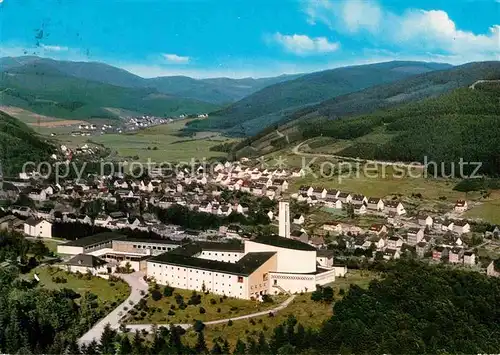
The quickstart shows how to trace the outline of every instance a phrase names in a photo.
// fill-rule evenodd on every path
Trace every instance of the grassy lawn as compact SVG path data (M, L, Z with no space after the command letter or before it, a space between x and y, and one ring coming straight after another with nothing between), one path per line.
M307 329L308 327L317 328L325 321L329 319L333 314L332 305L313 301L311 299L311 293L304 293L306 294L297 295L293 302L286 308L278 312L274 317L264 316L246 320L242 320L234 321L231 327L227 323L222 324L207 326L204 331L206 340L210 348L213 344L213 340L221 337L228 340L231 346L234 346L238 338L244 340L249 336L257 339L260 332L263 331L267 338L272 335L274 328L285 321L288 317L293 315L297 320L301 324ZM352 283L364 288L368 287L369 282L378 275L368 271L363 271L355 270L349 272L345 278L338 278L335 282L330 285L334 288L336 300L342 299L338 292L341 288L346 291ZM191 344L196 344L196 333L191 329L184 337L187 342Z
M215 133L206 132L198 133L193 137L182 137L177 135L181 129L186 125L187 120L183 120L172 123L153 127L133 133L117 134L108 134L91 138L97 143L100 143L118 152L118 155L124 158L138 156L140 161L146 162L149 159L154 162L160 163L163 162L188 161L192 158L198 159L224 156L225 154L221 152L215 152L208 150L212 147L228 140Z
M274 303L265 303L254 301L230 298L223 299L220 295L198 293L201 297L201 304L197 305L187 305L192 294L192 290L175 289L173 296L165 297L158 301L154 301L149 294L147 301L149 312L144 312L144 318L139 314L135 316L129 314L128 323L165 323L170 324L191 323L196 319L204 322L249 314L274 308L280 303L287 299L288 296L282 295L273 296ZM183 297L184 303L188 306L184 310L180 309L175 298L175 294L179 294ZM174 315L167 315L173 305L175 306ZM201 306L205 309L206 313L200 314ZM216 301L216 305L211 303L212 299ZM162 293L163 288L159 289Z
M39 266L26 275L26 278L32 279L34 274L36 273L40 279L40 286L49 289L56 289L69 288L82 295L86 292L91 292L97 296L101 304L116 302L121 302L127 298L130 292L130 287L124 282L109 282L109 281L99 277L93 277L87 280L85 276L78 278L76 274L70 273L55 267ZM53 281L53 277L60 277L66 279L67 283L57 283Z

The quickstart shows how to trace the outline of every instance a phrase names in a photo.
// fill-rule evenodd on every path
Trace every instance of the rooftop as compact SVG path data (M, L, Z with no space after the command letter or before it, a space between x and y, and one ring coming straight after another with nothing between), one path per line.
M67 262L65 263L68 265L79 266L94 267L98 267L107 264L107 262L95 256L88 254L78 254Z
M308 244L292 239L285 238L276 236L268 236L264 237L258 237L252 241L259 243L270 245L277 247L292 249L298 250L311 251L316 251L316 248Z
M121 234L117 233L110 232L102 233L82 238L69 242L63 245L69 246L73 246L84 247L90 246L96 244L107 242L112 240L125 238L125 236Z
M175 265L182 267L187 267L224 273L246 276L252 274L255 270L272 257L276 253L272 252L268 252L248 253L236 263L230 263L203 259L180 254L178 252L182 247L177 249L157 256L149 259L149 262L154 262Z

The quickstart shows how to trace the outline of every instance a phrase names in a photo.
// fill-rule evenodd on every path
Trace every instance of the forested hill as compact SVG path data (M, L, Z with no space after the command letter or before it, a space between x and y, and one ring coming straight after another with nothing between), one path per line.
M307 74L296 79L269 86L221 110L214 112L208 120L192 122L189 128L193 130L213 129L218 130L229 130L250 135L256 133L263 128L282 119L284 115L305 106L318 103L326 99L349 93L380 84L392 82L406 78L413 75L437 70L451 68L448 64L394 61L390 62L340 68Z
M388 142L356 143L335 154L339 155L383 160L424 162L426 156L428 161L443 162L449 168L454 161L456 166L461 158L466 162L482 162L481 174L500 175L500 82L477 84L474 89L462 88L436 98L432 98L363 116L333 120L322 119L301 124L305 138L323 135L337 139L351 140L373 133L386 134L392 137ZM465 171L469 171L466 166Z
M31 62L21 66L13 67L0 72L0 102L4 105L15 106L44 115L65 118L85 119L97 117L102 118L118 118L113 110L107 108L123 109L143 114L163 116L169 116L194 113L205 113L217 108L218 106L208 103L161 93L153 88L140 88L122 87L80 78L66 74L55 67L42 62Z
M448 267L425 266L421 262L398 263L389 271L386 278L380 281L373 281L368 290L364 290L356 286L352 286L347 296L334 306L334 316L322 327L319 337L312 347L320 353L329 354L462 354L495 353L500 347L500 280L473 272L454 270Z
M4 176L11 176L21 171L22 167L25 162L35 162L46 161L54 151L54 147L48 142L40 137L31 129L23 123L16 119L0 111L0 157Z
M302 139L310 136L303 137L302 130L311 126L316 125L315 132L319 135L322 128L316 121L323 119L322 123L339 119L353 117L363 114L369 114L377 110L400 106L404 104L418 101L431 97L437 97L458 88L467 87L479 80L500 79L500 61L494 62L484 62L470 63L446 70L435 71L410 77L396 82L380 85L327 100L318 105L305 108L286 115L280 122L263 129L257 134L242 141L234 147L234 155L257 155L268 152L273 149L279 149L283 147L272 142L280 142L276 134L277 130L288 135L288 143L296 144ZM327 122L325 129L331 124ZM252 152L246 147L252 147ZM263 145L266 150L261 150Z

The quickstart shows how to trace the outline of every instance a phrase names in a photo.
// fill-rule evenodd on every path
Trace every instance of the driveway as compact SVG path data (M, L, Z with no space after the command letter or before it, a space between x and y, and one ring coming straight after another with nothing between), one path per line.
M114 274L120 277L131 286L131 293L126 300L96 324L78 340L80 345L89 343L95 339L98 343L105 326L109 323L112 329L118 329L120 324L119 322L121 317L119 314L121 311L124 315L127 311L123 311L125 306L130 309L142 299L141 291L148 292L148 284L143 279L144 273L139 272L135 272L130 274ZM129 304L132 300L133 305Z
M234 317L212 321L204 322L205 325L214 325L224 323L226 323L230 320L234 321L248 319L267 315L271 312L275 313L287 307L293 300L296 296L292 294L289 298L275 308L242 316ZM134 332L137 330L141 331L144 330L150 331L153 325L154 324L130 324L125 327L129 330ZM179 326L185 329L189 329L193 324L176 324L176 326ZM155 324L159 327L169 327L169 324Z

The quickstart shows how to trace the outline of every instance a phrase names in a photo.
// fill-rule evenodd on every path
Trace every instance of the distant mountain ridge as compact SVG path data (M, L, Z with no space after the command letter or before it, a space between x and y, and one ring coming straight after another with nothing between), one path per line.
M0 58L0 72L31 64L41 64L52 67L67 75L82 79L129 88L150 88L155 89L162 93L174 95L180 97L217 104L227 104L238 100L269 85L299 77L301 75L282 75L275 77L254 79L250 78L234 79L226 78L195 79L185 76L171 76L152 78L142 78L123 69L99 62L77 62L57 60L33 56L9 57Z
M251 135L256 133L264 127L280 120L295 110L322 102L323 100L361 90L370 87L403 79L416 74L451 68L450 64L400 61L389 62L338 68L304 75L298 78L269 86L227 107L212 113L210 119L192 123L189 129L196 130L226 130L230 132Z
M0 101L2 105L19 107L34 112L49 116L78 119L99 118L118 118L117 114L112 112L107 108L122 109L142 114L162 116L173 116L182 114L205 113L216 108L214 104L179 97L162 93L153 88L138 88L118 86L68 75L53 65L38 61L29 61L20 65L12 66L0 72Z

